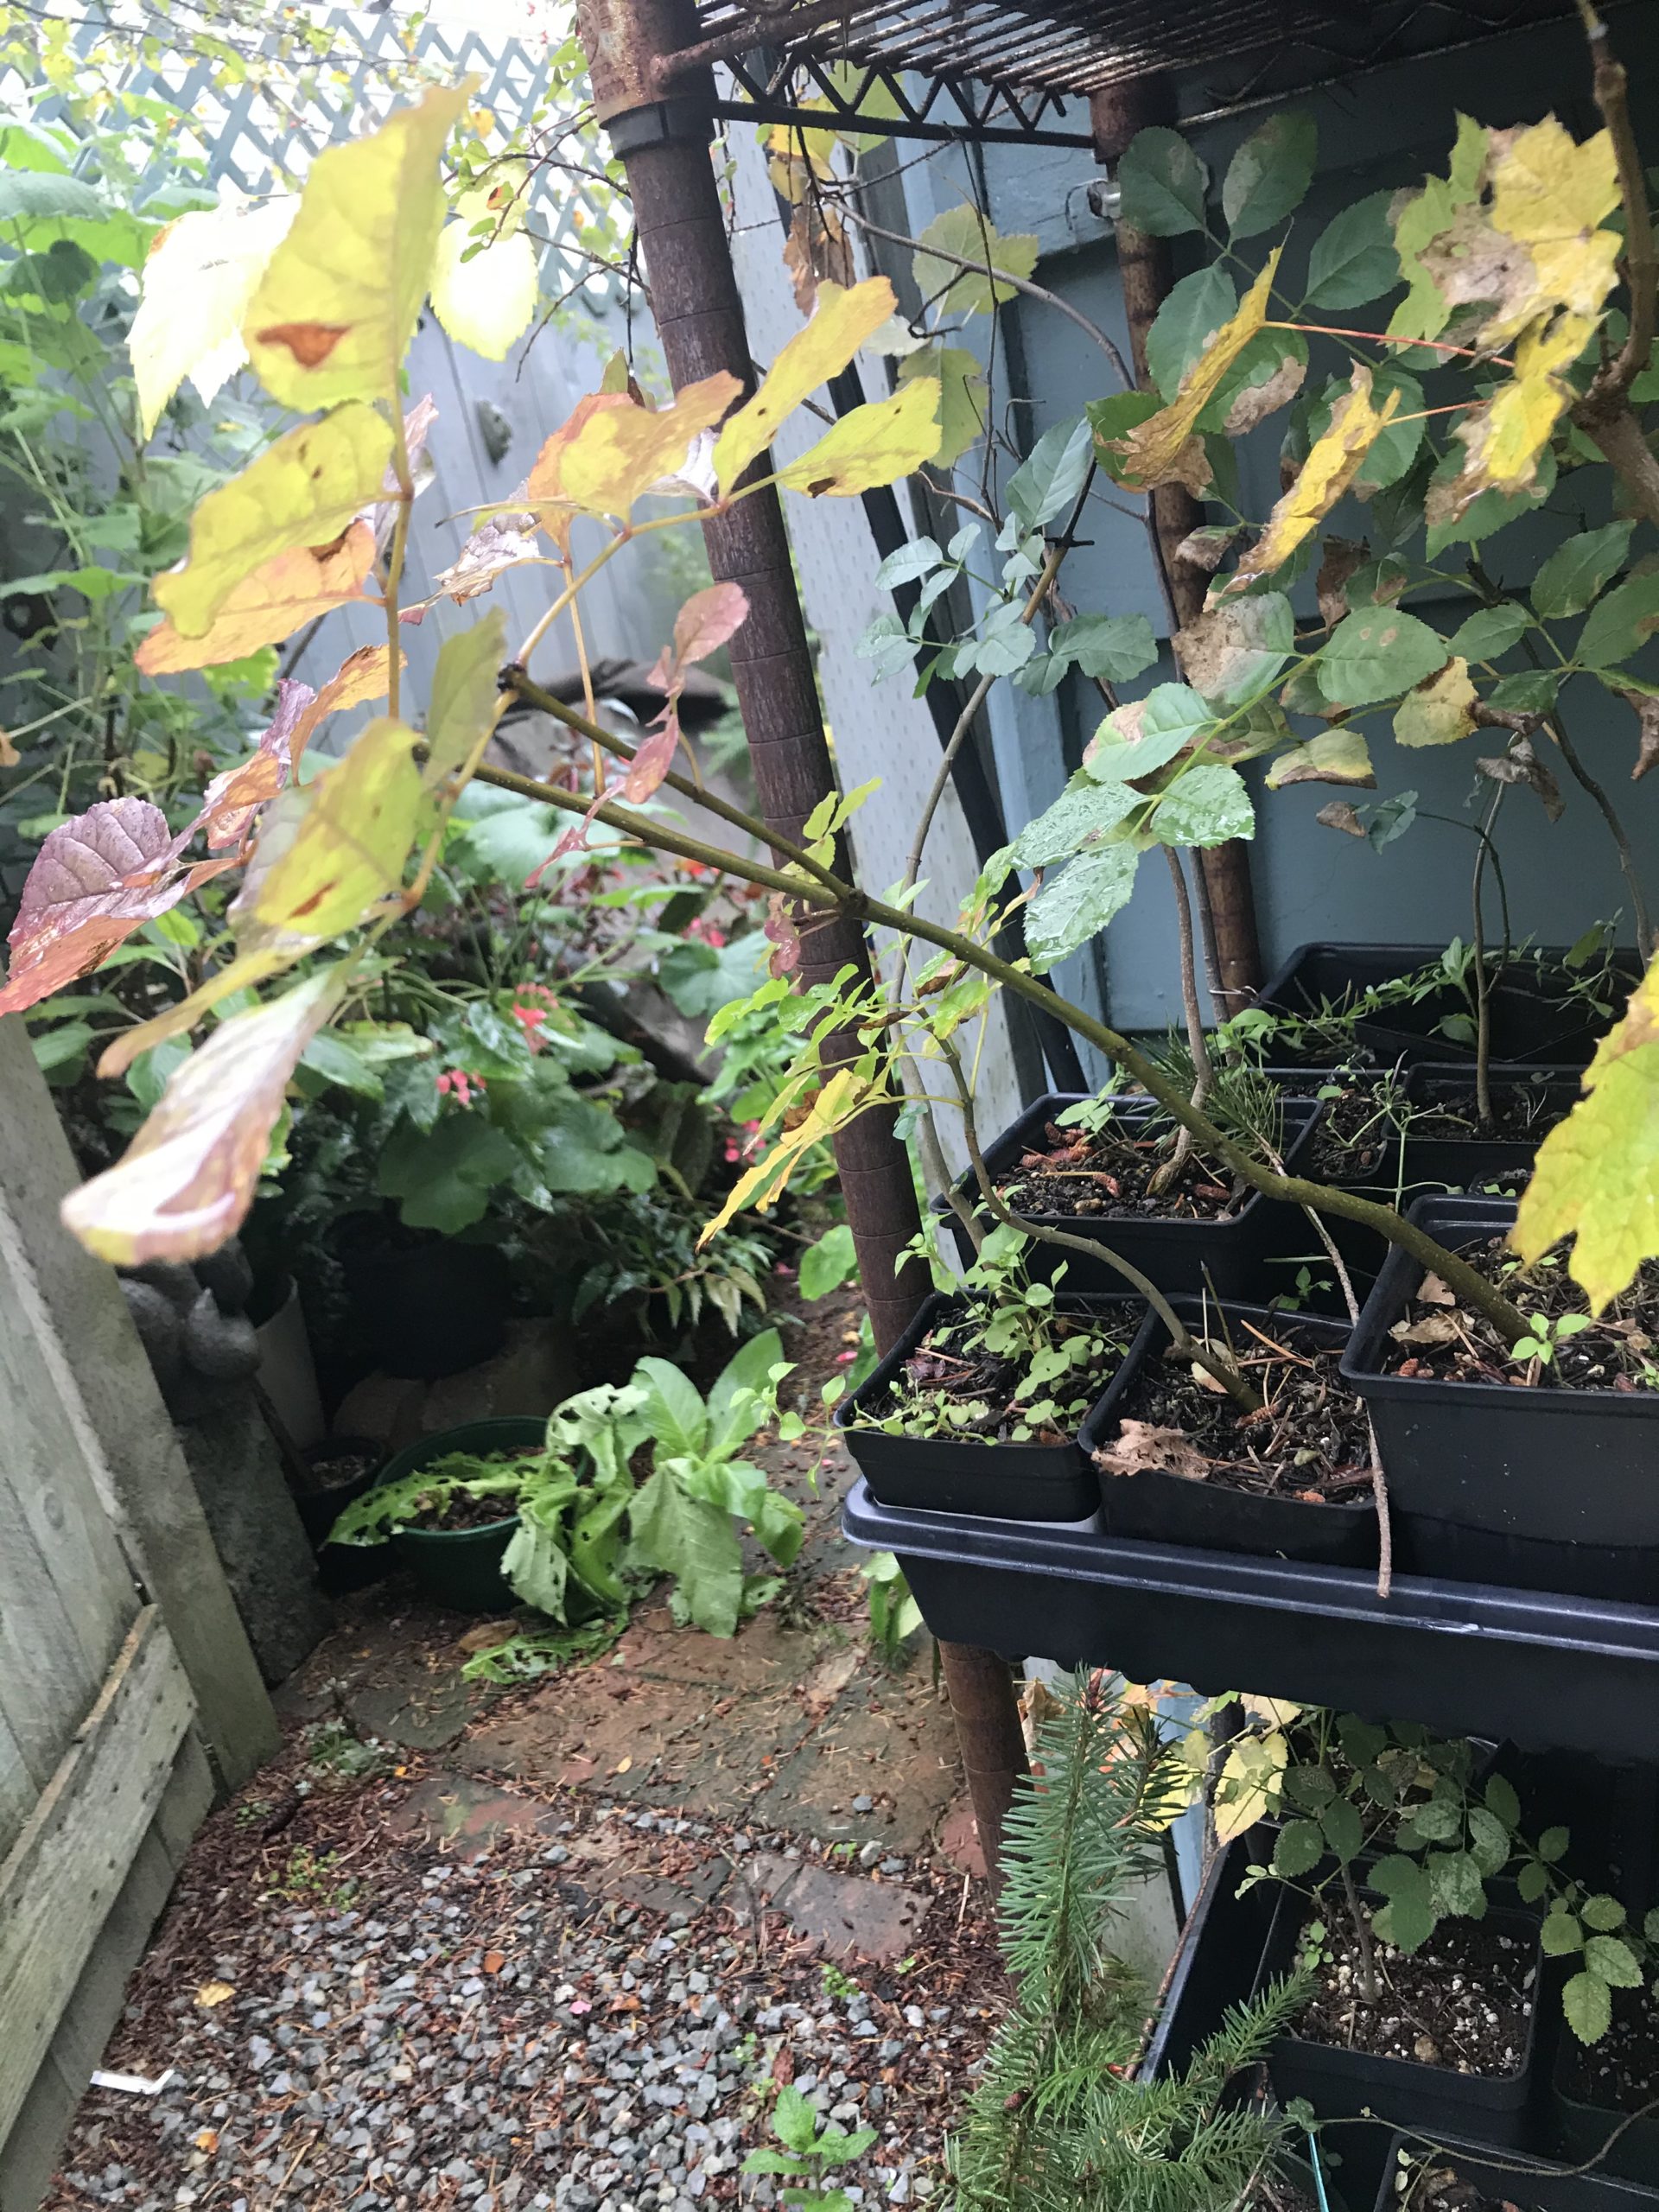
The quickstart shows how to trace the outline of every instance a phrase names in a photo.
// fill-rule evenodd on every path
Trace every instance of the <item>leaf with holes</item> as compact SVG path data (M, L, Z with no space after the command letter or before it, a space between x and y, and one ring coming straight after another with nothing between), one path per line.
M254 369L275 400L296 410L315 410L353 399L397 402L399 372L430 281L446 208L438 166L445 139L466 108L469 91L464 86L429 91L417 106L399 109L372 136L324 150L309 168L297 216L257 286L244 323L245 339Z
M227 1020L174 1071L158 1103L119 1162L73 1192L62 1203L64 1223L87 1249L116 1265L136 1266L154 1259L194 1260L219 1249L236 1231L252 1201L288 1085L300 1055L341 1001L348 970L338 964L311 976L284 996Z
M235 589L283 553L330 546L351 528L361 511L379 499L392 447L391 428L373 408L354 402L323 419L285 434L232 480L207 494L196 506L191 524L189 556L184 564L156 578L153 594L181 636L198 639L205 637Z

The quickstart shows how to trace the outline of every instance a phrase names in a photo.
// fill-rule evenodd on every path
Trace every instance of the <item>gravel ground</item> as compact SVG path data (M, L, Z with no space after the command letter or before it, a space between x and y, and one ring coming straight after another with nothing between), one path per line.
M177 2078L156 2098L89 2089L43 2212L93 2206L237 2212L390 2212L431 2205L488 2212L682 2212L736 2202L775 2205L779 2183L737 2175L747 2151L766 2140L770 2097L791 2079L837 2124L878 2128L877 2145L836 2179L862 2205L920 2203L941 2191L941 2141L1001 2007L1003 1987L980 1896L945 1862L885 1859L870 1846L851 1870L931 1897L911 1957L881 1967L851 1957L827 1966L777 1913L745 1914L725 1901L753 1897L735 1872L752 1852L827 1858L832 1847L563 1796L532 1832L499 1832L474 1859L430 1834L404 1808L430 1767L337 1781L308 1758L301 1731L283 1764L212 1820L197 1840L165 1922L134 1980L106 2068ZM630 1882L671 1881L690 1910L658 1910L626 1900ZM690 1892L721 1878L721 1897L703 1908Z

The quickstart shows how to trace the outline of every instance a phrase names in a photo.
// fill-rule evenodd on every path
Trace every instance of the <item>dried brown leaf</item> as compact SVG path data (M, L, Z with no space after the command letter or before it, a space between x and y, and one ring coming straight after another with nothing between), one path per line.
M1117 1437L1111 1445L1096 1449L1093 1455L1096 1465L1105 1474L1128 1477L1145 1471L1161 1471L1187 1479L1205 1480L1213 1465L1180 1429L1126 1419L1121 1422Z

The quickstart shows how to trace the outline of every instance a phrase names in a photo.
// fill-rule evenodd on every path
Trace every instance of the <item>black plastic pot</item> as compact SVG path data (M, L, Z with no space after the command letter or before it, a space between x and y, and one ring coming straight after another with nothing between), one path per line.
M1255 1003L1267 1010L1302 1017L1325 1001L1339 1003L1365 990L1440 962L1443 948L1429 945L1317 943L1298 946L1259 993ZM1573 1004L1552 1005L1525 981L1527 971L1513 968L1490 995L1493 1063L1586 1066L1608 1023ZM1475 1046L1445 1033L1440 1023L1448 1017L1471 1017L1471 1001L1458 986L1449 983L1414 1006L1392 1007L1356 1020L1354 1035L1380 1059L1472 1063ZM1629 988L1640 972L1631 958L1620 955L1617 964ZM1544 948L1540 957L1564 963L1567 948Z
M986 1645L1006 1656L1112 1667L1135 1682L1172 1679L1211 1694L1248 1681L1258 1694L1421 1722L1443 1733L1509 1738L1528 1751L1575 1750L1614 1762L1659 1762L1659 1609L1396 1574L1389 1599L1378 1599L1374 1573L1109 1538L1089 1528L1043 1527L880 1506L861 1481L843 1503L842 1530L855 1545L897 1554L931 1630L940 1639Z
M1541 1141L1497 1137L1421 1135L1408 1131L1404 1149L1403 1179L1408 1189L1421 1192L1425 1185L1457 1192L1530 1171ZM1412 1070L1407 1083L1411 1103L1421 1109L1446 1097L1466 1097L1472 1090L1473 1075L1470 1065L1424 1065ZM1507 1067L1494 1077L1493 1089L1499 1093L1522 1084L1541 1090L1552 1103L1569 1109L1581 1094L1578 1079L1548 1065Z
M1397 1247L1389 1255L1356 1329L1341 1370L1371 1407L1405 1571L1643 1603L1659 1595L1659 1395L1404 1377L1383 1371L1389 1333L1423 1275L1420 1264ZM1413 1203L1408 1217L1452 1250L1487 1240L1513 1225L1516 1205L1502 1198L1427 1196Z
M389 1546L330 1545L327 1535L342 1511L381 1479L385 1447L370 1438L332 1437L303 1450L300 1456L311 1466L327 1465L331 1458L368 1455L371 1463L354 1477L296 1495L296 1504L318 1561L320 1581L331 1596L367 1586L385 1577L391 1564Z
M1402 2150L1414 2161L1426 2158L1434 2169L1449 2169L1491 2201L1514 2206L1517 2212L1652 2212L1654 2200L1642 2190L1627 2187L1604 2171L1577 2173L1538 2160L1509 2164L1495 2162L1483 2142L1433 2142L1425 2139L1426 2130L1397 2133L1389 2142L1374 2212L1398 2212L1402 2199L1395 2188ZM1421 2206L1421 2197L1408 2200Z
M961 1302L936 1294L925 1301L901 1340L834 1417L848 1448L875 1496L886 1503L933 1511L1047 1522L1089 1520L1098 1504L1097 1480L1077 1439L1056 1445L990 1443L968 1440L893 1436L857 1422L856 1416L878 1406L903 1365L924 1338ZM1130 1359L1139 1344L1142 1301L1134 1297L1087 1299L1065 1296L1058 1302L1068 1310L1093 1312L1118 1321L1130 1342Z
M1264 1280L1263 1261L1283 1234L1282 1216L1289 1210L1254 1192L1234 1212L1217 1219L1106 1218L1069 1215L1026 1217L1038 1225L1110 1246L1164 1291L1213 1289L1222 1298L1266 1297L1275 1286ZM1090 1094L1049 1093L1036 1101L984 1151L988 1172L1000 1184L1055 1116L1084 1101ZM1096 1293L1122 1292L1124 1280L1103 1260L1096 1264L1081 1254L1033 1243L1027 1258L1033 1273L1049 1274L1064 1261L1067 1289ZM1313 1100L1285 1101L1286 1166L1294 1173L1320 1110ZM1117 1111L1126 1126L1147 1120L1159 1110L1149 1098L1125 1096ZM934 1206L945 1218L965 1267L973 1253L964 1228L942 1199ZM978 1200L978 1183L970 1171L957 1185L971 1205Z
M1343 1566L1374 1564L1379 1546L1374 1503L1308 1503L1292 1497L1260 1497L1156 1469L1122 1476L1097 1471L1102 1531L1111 1536ZM1116 1434L1126 1395L1146 1362L1163 1358L1169 1338L1166 1325L1155 1313L1147 1313L1130 1357L1084 1425L1078 1441L1086 1459ZM1300 1338L1331 1344L1347 1341L1348 1325L1316 1315L1289 1316L1259 1306L1225 1302L1219 1313L1236 1343L1252 1343L1243 1325L1249 1321L1294 1350ZM1217 1306L1179 1295L1171 1301L1189 1328L1216 1327Z
M470 1529L448 1531L404 1529L394 1533L391 1545L397 1564L407 1568L423 1593L433 1602L464 1614L507 1611L516 1601L501 1573L501 1561L519 1523L516 1509L506 1508L501 1522ZM545 1434L545 1421L531 1416L511 1416L484 1420L427 1436L394 1457L381 1472L381 1484L389 1484L424 1470L448 1454L464 1452L483 1455L541 1446Z
M1593 2104L1573 2092L1574 2061L1581 2047L1565 2026L1559 2039L1549 2098L1551 2147L1565 2160L1577 2165L1599 2159L1607 2173L1659 2189L1659 2114L1632 2119L1621 2111Z
M1542 1974L1535 1974L1534 1998L1521 2064L1514 2073L1500 2076L1480 2075L1286 2035L1274 2038L1268 2069L1280 2101L1305 2097L1323 2120L1348 2119L1367 2113L1402 2126L1508 2147L1520 2147L1534 2139L1531 2118ZM1304 1895L1281 1888L1262 1955L1258 1987L1294 1970L1301 1929L1315 1909ZM1528 1916L1493 1909L1482 1923L1529 1946L1541 1968L1537 1920Z
M402 1243L375 1238L372 1230L359 1226L340 1236L340 1262L356 1319L370 1356L384 1372L401 1377L433 1381L463 1370L494 1356L505 1341L512 1292L509 1262L499 1247L449 1238Z
M1230 2009L1249 1999L1255 1962L1262 1955L1273 1916L1274 1893L1271 1885L1258 1883L1239 1896L1239 1886L1250 1864L1263 1854L1252 1834L1228 1843L1213 1859L1185 1923L1164 2003L1139 2074L1147 2080L1182 2074L1203 2043L1220 2029Z

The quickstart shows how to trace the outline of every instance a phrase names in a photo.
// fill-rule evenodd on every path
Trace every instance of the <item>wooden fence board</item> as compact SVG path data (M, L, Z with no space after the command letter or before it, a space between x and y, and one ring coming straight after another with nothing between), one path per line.
M0 2141L5 2139L18 2114L162 1797L194 1709L191 1689L157 1608L149 1605L138 1616L99 1694L0 1870L0 1989L5 1995L5 2033L0 2037Z

